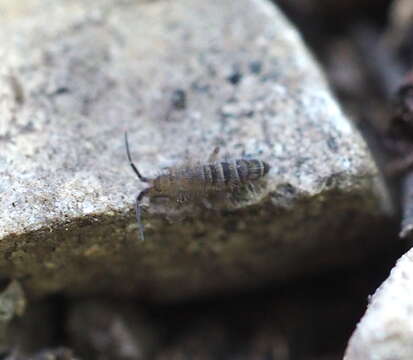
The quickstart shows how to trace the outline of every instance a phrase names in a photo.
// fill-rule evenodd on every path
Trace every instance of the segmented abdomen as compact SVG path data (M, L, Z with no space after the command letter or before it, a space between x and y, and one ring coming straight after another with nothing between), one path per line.
M156 195L163 194L167 196L185 195L187 197L198 196L206 191L219 191L256 181L266 175L271 167L266 162L255 159L240 159L238 160L220 162L211 164L168 169L165 174L161 175L154 179L153 186Z
M217 186L243 184L257 180L267 174L270 168L268 164L263 161L255 159L240 159L232 161L205 165L202 167L204 180L208 185Z

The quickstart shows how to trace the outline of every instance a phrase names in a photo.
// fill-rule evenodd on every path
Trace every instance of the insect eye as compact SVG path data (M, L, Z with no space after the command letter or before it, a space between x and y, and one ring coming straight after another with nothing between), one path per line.
M263 163L264 169L264 175L265 175L269 172L270 168L270 166L265 162Z

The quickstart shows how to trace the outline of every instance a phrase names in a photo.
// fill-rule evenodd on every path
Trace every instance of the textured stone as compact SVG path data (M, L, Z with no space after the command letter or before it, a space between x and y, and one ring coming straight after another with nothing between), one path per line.
M341 266L360 261L371 249L364 235L386 219L377 185L376 169L364 142L338 106L316 64L303 45L299 36L274 5L264 0L215 1L56 1L24 0L17 3L0 0L0 59L2 78L0 86L0 270L2 274L21 278L30 295L41 295L61 290L68 293L117 292L162 300L238 288L254 287L269 281L285 281L293 276L331 266ZM166 220L176 207L173 203L145 205L143 216L146 240L138 242L133 210L134 196L145 187L132 173L126 160L123 135L126 129L129 134L133 156L143 174L153 177L164 167L179 163L189 156L204 159L216 145L232 157L255 156L272 165L265 186L256 196L246 196L237 210L192 208L193 215L170 223ZM380 241L375 238L374 247L380 248Z
M413 272L413 251L411 250L400 259L392 270L390 275L370 299L367 311L359 323L349 342L344 360L387 360L391 359L404 360L409 360L413 358L413 309L412 305L413 291L413 284L412 280Z

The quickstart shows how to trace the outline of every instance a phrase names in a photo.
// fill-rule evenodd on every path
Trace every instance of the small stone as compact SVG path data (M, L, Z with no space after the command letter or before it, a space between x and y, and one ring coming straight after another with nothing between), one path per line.
M411 250L400 258L388 277L371 298L366 312L358 324L356 329L351 337L346 350L344 360L386 360L390 359L405 360L413 359L413 309L412 305L413 291L413 284L411 280L413 276L413 250Z

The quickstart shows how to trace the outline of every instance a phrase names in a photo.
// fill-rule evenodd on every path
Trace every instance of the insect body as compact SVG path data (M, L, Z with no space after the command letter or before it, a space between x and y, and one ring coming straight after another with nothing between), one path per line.
M143 226L141 220L141 209L140 204L145 195L152 198L159 197L164 197L175 200L179 203L183 203L187 201L194 201L206 198L211 194L228 193L240 188L245 185L250 185L266 175L271 167L266 162L256 159L240 159L218 162L217 158L219 151L219 147L215 148L208 160L208 164L194 164L178 167L167 168L164 173L154 178L143 177L131 159L127 135L125 132L125 143L127 155L130 165L135 173L142 182L146 182L151 185L139 193L136 198L135 208L140 238L144 240Z

